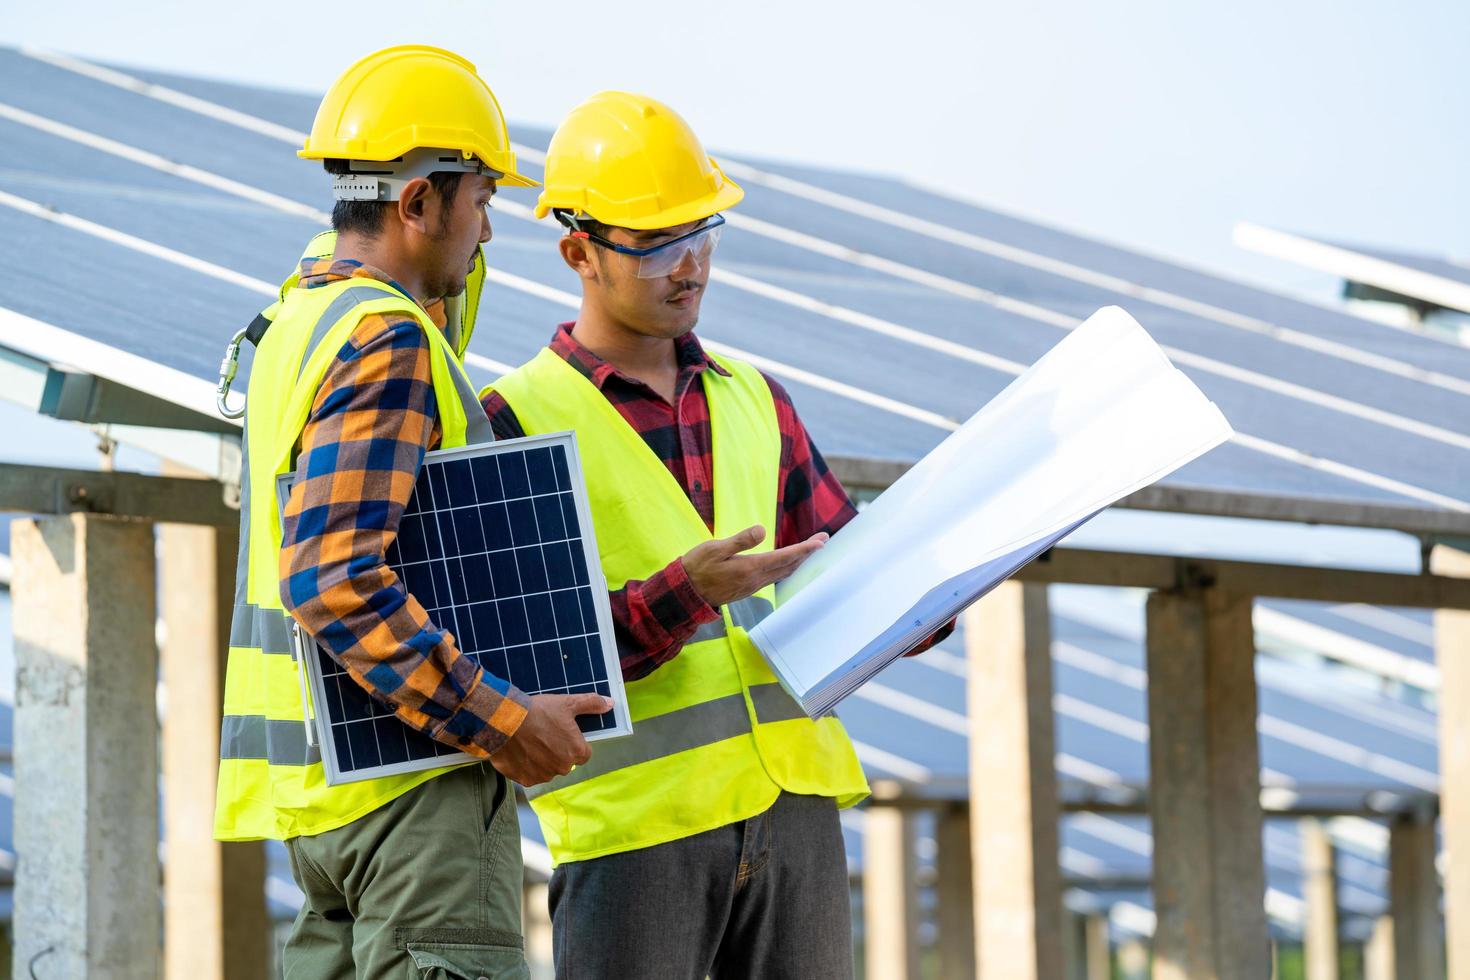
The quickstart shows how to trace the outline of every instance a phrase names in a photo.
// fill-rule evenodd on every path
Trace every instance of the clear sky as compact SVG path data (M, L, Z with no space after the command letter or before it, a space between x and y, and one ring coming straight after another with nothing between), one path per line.
M353 59L379 46L415 40L454 48L478 63L512 120L552 125L576 102L600 88L629 88L657 96L685 114L711 147L757 156L885 173L1006 210L1186 261L1320 293L1330 285L1322 277L1238 250L1229 236L1240 219L1345 240L1470 257L1470 4L1462 0L1239 0L1214 4L1175 0L1059 0L1049 3L849 2L638 3L505 3L500 0L365 0L328 4L257 0L239 4L152 0L139 4L70 0L9 0L0 19L0 43L38 45L118 63L319 93Z

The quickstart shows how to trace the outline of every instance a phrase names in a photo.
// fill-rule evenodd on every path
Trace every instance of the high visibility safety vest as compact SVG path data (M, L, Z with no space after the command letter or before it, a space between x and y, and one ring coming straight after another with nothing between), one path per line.
M379 312L414 316L428 334L432 377L443 449L493 440L493 434L459 358L474 318L457 305L453 323L442 332L414 301L387 283L355 276L310 289L298 288L289 280L268 330L259 342L249 380L243 451L240 550L224 697L215 833L219 840L281 839L317 834L343 826L452 767L328 786L318 748L307 745L299 671L290 653L290 622L279 597L278 560L282 538L275 479L293 464L292 455L326 371L363 317ZM306 254L331 254L330 241L318 237ZM478 301L478 287L466 302Z
M835 715L811 720L783 689L745 631L774 609L775 588L769 585L750 598L721 607L721 620L701 627L675 658L626 686L634 734L593 744L591 762L528 792L554 862L583 860L660 844L749 818L766 810L782 791L832 797L844 808L866 797L869 789L852 745ZM604 573L611 589L651 576L700 543L733 534L754 524L775 528L781 446L773 398L760 372L742 362L719 358L729 377L708 370L702 377L711 415L715 517L713 535L665 465L593 384L548 348L491 387L507 400L528 435L575 429ZM757 550L771 550L774 533Z

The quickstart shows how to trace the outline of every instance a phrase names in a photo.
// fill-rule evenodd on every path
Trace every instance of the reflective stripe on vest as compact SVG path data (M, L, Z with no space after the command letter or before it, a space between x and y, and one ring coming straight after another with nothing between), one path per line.
M780 686L745 632L773 609L774 589L769 586L753 596L721 608L721 620L701 627L675 658L627 686L633 735L594 743L591 762L530 792L553 862L580 860L654 845L748 818L768 808L782 790L835 797L845 807L866 796L867 787L851 744L836 717L810 720ZM709 403L714 472L715 526L712 533L664 464L589 380L547 349L494 384L529 435L575 429L604 573L610 588L653 575L700 542L731 535L751 525L776 526L781 438L769 387L754 367L719 358L729 377L710 370L700 376ZM757 551L774 547L770 534Z
M318 834L353 821L444 770L433 770L327 787L319 750L307 745L298 668L291 656L290 621L279 599L280 520L274 477L292 464L292 454L325 373L364 315L380 313L414 316L429 337L430 363L443 449L494 438L468 377L442 333L410 299L388 284L355 277L314 288L288 290L275 319L256 352L249 382L242 459L241 543L225 688L215 832L224 841Z
M289 621L276 610L266 610L249 603L237 603L234 608L228 644L232 647L260 648L267 655L292 655Z
M304 726L299 720L273 720L260 716L229 715L223 718L220 755L222 759L266 760L272 764L301 766L321 763L320 748L307 744Z
M551 784L544 784L526 790L528 798L534 800L547 793L614 771L750 733L749 716L744 696L737 693L643 720L638 723L638 737L611 740L596 746L591 761ZM758 722L763 724L807 718L802 708L778 682L752 686L748 691Z

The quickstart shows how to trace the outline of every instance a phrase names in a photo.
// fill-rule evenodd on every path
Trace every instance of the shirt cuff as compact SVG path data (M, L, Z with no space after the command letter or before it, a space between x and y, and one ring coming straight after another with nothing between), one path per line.
M930 649L947 639L955 630L957 623L957 619L952 619L904 655L911 657Z
M661 594L674 598L673 602L648 601L648 605L659 624L674 642L682 644L692 637L700 626L720 619L720 611L708 603L694 587L681 557L645 581L643 586L645 599L651 599Z
M482 670L479 679L458 708L441 729L440 740L456 745L468 753L480 758L485 758L497 751L516 733L528 714L530 703L529 695Z

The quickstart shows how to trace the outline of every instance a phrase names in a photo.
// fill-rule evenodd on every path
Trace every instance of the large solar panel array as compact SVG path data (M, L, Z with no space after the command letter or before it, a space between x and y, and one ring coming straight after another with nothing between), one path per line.
M528 694L600 694L614 699L615 709L603 715L581 715L577 722L589 740L631 733L612 631L607 588L602 576L572 432L427 453L415 489L386 559L409 593L422 604L434 624L450 633L463 653ZM436 767L472 758L407 726L361 686L320 646L300 650L328 781L332 784ZM282 489L288 487L294 473L280 477Z
M722 239L717 265L741 275L715 283L704 300L700 337L756 356L790 391L823 453L915 459L1011 380L989 357L1026 365L1054 344L1062 317L1082 318L1104 304L1122 303L1161 340L1192 358L1183 368L1255 442L1222 447L1180 474L1180 484L1434 506L1423 490L1464 501L1470 458L1464 446L1470 351L927 191L905 180L736 159L716 153L747 193L736 213L757 219ZM9 336L34 344L42 324L79 336L52 356L71 364L95 345L191 376L210 405L221 343L259 309L268 287L283 277L332 204L322 173L294 158L320 97L128 70L143 81L119 86L81 66L0 48L0 127L0 232L21 243L0 266L0 333L11 310L41 322L12 324ZM1428 612L1266 601L1258 604L1263 767L1302 786L1416 787L1434 784L1437 761L1432 701L1408 703L1392 683L1372 688L1343 683L1298 659L1305 648L1411 667L1404 684L1433 667L1432 618ZM1064 781L1142 784L1148 771L1141 597L1124 590L1052 587L1058 761ZM964 778L967 752L960 638L900 663L840 709L874 776ZM531 193L498 214L490 262L505 275L488 294L466 366L476 384L493 379L493 361L521 364L576 307L562 292L577 285L555 252L556 224L528 221ZM1062 819L1063 859L1070 877L1104 908L1120 897L1147 907L1148 818L1076 812ZM1341 837L1344 936L1371 929L1386 900L1386 850L1372 836ZM1302 893L1295 822L1273 821L1268 830L1268 888L1294 898ZM550 131L514 125L531 177ZM1232 522L1231 532L1248 551L1287 532ZM1182 547L1177 522L1167 532L1139 530L1139 545L1165 551ZM11 858L10 800L0 795L0 873ZM848 854L862 862L861 811L845 815ZM3 598L0 602L0 676L10 656ZM185 267L142 240L216 267ZM221 105L220 111L172 97L152 83ZM1390 548L1379 540L1352 561L1379 561ZM531 819L522 824L531 861L540 831ZM171 161L224 178L203 185ZM1406 570L1418 570L1418 545L1405 537ZM284 850L272 849L277 876L289 881ZM108 139L140 151L124 159L106 150ZM75 466L95 465L91 444L80 445ZM11 727L0 691L0 749ZM1299 554L1318 554L1323 539L1314 535ZM7 914L8 890L0 881L0 918ZM1289 933L1301 924L1276 914Z

